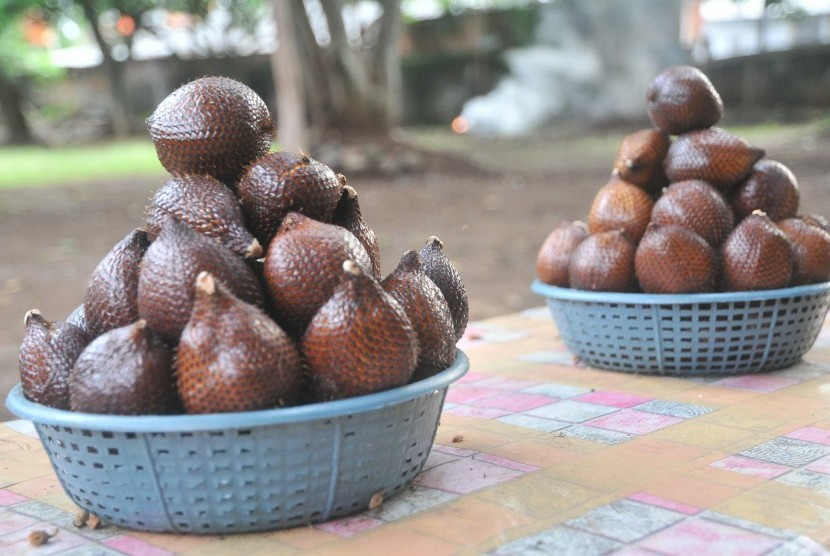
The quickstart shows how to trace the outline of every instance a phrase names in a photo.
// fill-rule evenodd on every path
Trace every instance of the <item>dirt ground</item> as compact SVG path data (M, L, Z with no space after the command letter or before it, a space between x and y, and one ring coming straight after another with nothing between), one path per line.
M542 300L528 290L534 276L535 253L546 234L564 219L585 219L594 193L606 182L621 137L637 128L585 132L577 129L559 129L516 140L458 137L443 131L405 132L401 138L428 150L460 156L470 164L449 164L445 156L427 157L426 171L395 177L347 176L358 192L365 220L376 230L381 246L383 273L391 271L404 251L418 248L434 234L444 241L446 254L454 261L464 279L469 297L471 319L481 319L544 304ZM37 307L48 319L62 319L82 301L89 273L112 245L141 223L143 209L150 195L165 179L161 173L159 177L0 190L0 237L3 243L0 278L0 392L2 399L17 379L17 350L23 335L22 317L27 310ZM795 126L747 129L743 136L753 144L766 149L768 157L786 163L799 179L802 211L830 215L830 132L813 123ZM1 407L0 420L12 417Z

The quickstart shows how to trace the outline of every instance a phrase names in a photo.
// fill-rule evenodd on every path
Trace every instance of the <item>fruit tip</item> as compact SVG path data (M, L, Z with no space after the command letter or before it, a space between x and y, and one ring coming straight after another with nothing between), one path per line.
M44 320L42 314L39 309L34 309L28 310L24 316L24 326L28 326L31 319L36 318L42 321Z
M399 263L399 269L406 271L410 271L419 269L422 265L422 261L419 252L414 250L407 250L402 256Z
M439 248L443 248L444 244L440 239L439 237L433 235L429 237L426 243L427 245L431 245L435 246Z
M336 175L338 182L341 186L346 187L347 185L347 179L345 175L341 173L336 174Z
M363 273L359 265L353 260L348 259L343 262L343 270L350 274L354 276L359 276L363 274Z
M195 287L199 290L209 295L213 295L216 290L216 284L213 276L207 271L201 271L197 276L195 282Z
M261 257L263 253L263 247L255 237L246 249L244 256L245 259L257 259Z

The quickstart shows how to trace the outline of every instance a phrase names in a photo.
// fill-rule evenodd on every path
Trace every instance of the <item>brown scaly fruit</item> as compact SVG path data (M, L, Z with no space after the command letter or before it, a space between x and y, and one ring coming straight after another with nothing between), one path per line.
M381 279L380 256L378 240L373 229L366 224L362 217L356 190L352 187L346 184L345 176L338 175L343 186L341 197L333 216L332 223L343 227L352 233L365 248L371 259L373 274L376 279Z
M694 130L708 128L717 124L723 113L722 99L707 76L697 68L685 64L667 68L657 75L650 84L646 92L648 114L655 126L669 134L676 135Z
M92 338L94 336L89 332L86 316L85 304L81 303L66 317L65 322L73 325L83 330Z
M537 254L536 265L536 272L538 277L542 282L559 287L569 287L569 281L568 268L573 251L589 234L587 225L582 221L570 222L566 221L553 229L543 242Z
M238 192L246 220L251 229L263 245L267 245L278 229L283 218L290 212L299 212L308 217L324 222L329 222L340 199L342 186L336 174L327 166L303 154L281 151L268 153L254 162L246 171L238 186Z
M636 246L622 230L615 230L592 234L578 245L572 254L569 268L570 286L576 289L596 291L625 292L633 292L638 289L635 274L635 260Z
M264 274L267 292L277 320L292 337L299 337L315 313L328 299L342 278L342 265L345 260L355 260L366 272L371 273L372 266L368 253L353 234L342 227L317 221L292 211L285 216L279 229L269 245L266 256Z
M146 121L160 163L173 175L209 175L232 187L252 161L268 152L277 129L264 101L249 87L233 79L213 76L198 79L181 86L165 98Z
M51 322L45 319L36 308L26 313L24 318L25 334L19 349L18 362L22 390L26 398L38 403L59 409L69 409L69 377L71 369L80 354L91 340L90 336L80 328L74 325L59 321Z
M772 223L768 216L761 211L755 211L737 225L722 244L722 276L721 289L725 291L739 291L784 288L790 284L793 272L794 256L792 245L784 232Z
M239 300L207 272L202 272L196 278L194 307L189 321L182 333L176 354L176 379L183 406L187 413L215 413L264 409L296 404L302 394L303 382L300 353L296 345L281 328L257 307Z
M795 259L791 285L802 285L825 282L830 280L830 233L797 218L789 218L776 222L777 226L785 233L792 245Z
M736 187L730 198L730 203L735 214L736 220L740 221L755 210L763 210L771 220L776 221L796 216L798 210L800 194L796 177L787 167L779 162L767 159L763 159L757 162L748 178Z
M765 155L764 150L752 147L744 140L721 128L713 128L685 133L677 138L669 148L664 164L666 174L671 182L699 179L709 183L725 194L749 175L755 163Z
M446 301L438 286L430 279L423 270L419 254L411 249L403 255L396 269L381 282L382 288L398 301L408 317L417 337L419 348L418 362L412 377L413 381L429 377L453 364L456 353L454 328L450 311Z
M138 318L137 294L140 263L150 244L147 234L141 230L134 230L114 246L100 262L93 271L87 286L84 303L86 324L87 330L95 337L110 330L135 322Z
M734 226L734 219L732 211L722 194L706 182L699 180L687 180L672 184L666 189L661 197L655 202L651 215L651 221L658 224L682 226L696 233L714 247L719 246L727 236Z
M623 138L614 163L614 173L627 182L639 186L652 195L659 193L668 183L663 167L664 160L671 142L668 134L656 129L642 129Z
M431 236L419 252L424 272L439 288L447 301L453 321L456 342L461 339L467 326L469 318L469 303L465 287L458 271L449 259L445 255L443 250L444 244L437 236Z
M221 182L209 176L193 175L171 178L156 191L150 204L147 208L145 222L149 239L155 239L167 219L172 216L185 223L200 233L213 238L244 258L257 258L262 256L263 250L259 242L247 231L237 198L230 189Z
M169 414L179 408L172 368L172 351L150 329L145 321L141 319L132 324L106 332L91 342L78 358L71 372L70 389L70 406L73 411L102 414L137 415Z
M416 335L408 318L400 304L389 294L356 262L347 259L342 265L345 275L331 297L320 309L309 324L302 338L302 350L306 358L315 398L320 401L345 398L377 392L406 384L410 379L417 363L418 347Z
M639 244L635 256L635 271L640 287L644 292L662 294L703 293L716 291L719 264L717 252L708 242L691 230L677 225L651 224Z
M612 176L610 180L599 190L595 196L589 211L587 222L591 234L616 230L622 230L635 243L639 241L648 225L654 204L653 198L641 188L627 182L616 176Z
M137 303L140 317L146 320L152 329L172 345L176 344L182 331L189 320L193 304L195 277L203 270L208 271L227 286L235 295L244 301L262 306L263 294L257 278L245 262L231 251L214 240L197 232L174 218L169 218L165 223L158 237L148 249L142 261L139 277Z

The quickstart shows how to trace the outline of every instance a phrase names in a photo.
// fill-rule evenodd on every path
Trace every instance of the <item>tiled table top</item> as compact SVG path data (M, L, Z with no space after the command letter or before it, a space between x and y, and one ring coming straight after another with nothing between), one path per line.
M260 534L207 537L140 533L109 526L92 530L71 525L76 508L63 493L30 423L21 420L0 424L0 554L128 555L211 554L488 554L701 554L788 555L829 554L830 538L830 326L825 325L814 347L799 364L779 372L717 379L680 379L609 372L580 366L560 342L546 308L471 324L461 346L471 359L470 373L450 388L432 454L412 487L372 511L318 525ZM35 528L59 533L44 546L32 547L26 537Z

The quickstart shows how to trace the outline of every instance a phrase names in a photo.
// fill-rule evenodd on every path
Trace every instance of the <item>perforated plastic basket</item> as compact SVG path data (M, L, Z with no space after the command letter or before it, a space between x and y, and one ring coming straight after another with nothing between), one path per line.
M27 400L17 384L5 401L10 412L33 422L64 490L79 506L114 524L145 531L217 534L278 529L321 521L366 509L373 498L377 502L396 493L409 483L423 467L434 439L448 386L466 373L470 362L460 349L453 366L432 377L392 390L344 400L279 409L225 414L135 417L87 414L53 409Z
M741 292L677 295L594 292L549 286L536 279L531 290L545 297L565 345L587 365L617 371L671 375L735 375L780 369L797 362L813 345L824 321L830 302L830 282L782 289Z

